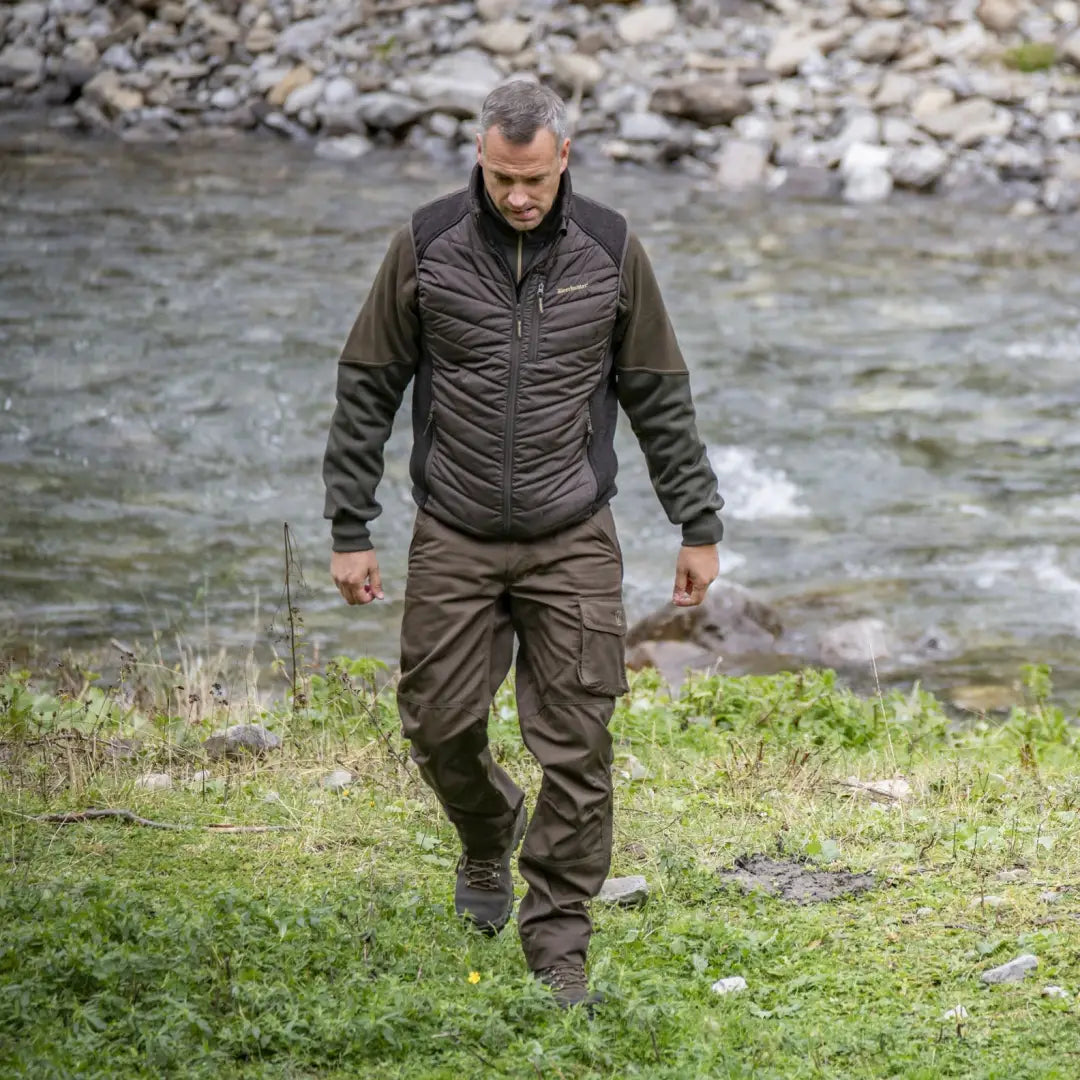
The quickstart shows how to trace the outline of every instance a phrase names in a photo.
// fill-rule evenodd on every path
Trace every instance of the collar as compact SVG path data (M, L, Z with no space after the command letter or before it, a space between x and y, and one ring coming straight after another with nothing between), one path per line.
M518 232L504 218L491 201L484 186L481 166L477 164L473 169L469 184L471 210L477 223L489 222L501 236L516 239ZM539 241L551 239L556 232L566 233L573 197L569 169L561 174L558 193L551 209L536 228L525 233L526 238L532 237Z

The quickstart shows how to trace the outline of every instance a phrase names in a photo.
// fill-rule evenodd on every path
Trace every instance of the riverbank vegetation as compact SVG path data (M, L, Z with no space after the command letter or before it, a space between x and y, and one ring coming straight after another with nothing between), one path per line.
M457 1078L462 1077L1073 1077L1079 1069L1080 729L1053 702L1046 668L1025 670L1026 704L999 720L950 713L919 688L861 699L823 671L740 678L695 676L672 700L653 672L636 673L614 716L616 821L613 876L644 876L650 893L642 907L596 906L590 976L608 1000L594 1019L559 1012L526 974L513 929L489 941L454 920L451 897L458 843L410 762L398 732L389 672L375 661L340 659L298 680L280 704L239 703L192 671L130 664L112 688L72 671L50 689L14 669L0 673L0 1074L27 1077ZM865 889L803 904L745 886L730 872L760 853L798 873L856 871ZM492 752L534 797L540 776L518 737L511 687L502 688L492 712ZM211 758L203 742L215 729L256 722L282 740L275 750ZM986 986L981 974L1026 953L1038 960L1022 981ZM168 830L108 817L63 824L56 818L87 809L125 809ZM747 987L721 995L713 984L738 975ZM221 823L274 830L221 833Z

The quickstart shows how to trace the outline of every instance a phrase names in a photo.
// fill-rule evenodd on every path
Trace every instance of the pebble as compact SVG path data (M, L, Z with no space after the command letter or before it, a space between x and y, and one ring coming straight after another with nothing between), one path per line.
M737 992L747 989L747 981L741 976L730 976L718 980L712 984L711 988L712 992L721 995Z
M1022 955L1000 966L983 972L980 977L985 984L992 985L1022 981L1028 973L1038 967L1038 958L1032 954L1022 954Z
M173 786L173 782L172 778L169 774L161 773L149 773L138 777L135 781L135 787L142 790L154 791L159 790L170 790Z
M624 877L608 878L604 883L597 897L599 902L625 907L633 907L643 905L649 896L649 887L645 877L638 875Z
M1042 996L1050 998L1067 999L1071 997L1070 992L1061 986L1053 985L1044 986L1041 992Z
M349 771L345 769L336 769L321 779L321 785L324 789L332 791L341 791L347 788L353 781L353 774Z
M947 1021L953 1021L960 1022L966 1020L969 1014L966 1008L962 1005L958 1005L946 1011L943 1015L943 1019Z

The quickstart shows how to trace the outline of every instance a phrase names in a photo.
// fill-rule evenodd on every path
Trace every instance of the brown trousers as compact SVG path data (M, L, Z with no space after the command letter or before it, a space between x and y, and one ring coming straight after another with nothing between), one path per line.
M517 916L526 961L533 970L569 961L584 963L592 927L585 903L598 893L610 867L612 810L610 721L615 697L627 691L624 649L626 623L621 601L622 559L610 509L604 508L586 522L540 540L521 542L479 540L461 533L419 511L410 548L401 641L401 669L397 698L404 734L411 742L411 754L457 830L466 851L477 858L497 857L509 847L514 819L525 796L489 753L487 725L492 699L510 669L517 636L516 693L522 740L543 768L543 780L519 858L519 870L529 886Z

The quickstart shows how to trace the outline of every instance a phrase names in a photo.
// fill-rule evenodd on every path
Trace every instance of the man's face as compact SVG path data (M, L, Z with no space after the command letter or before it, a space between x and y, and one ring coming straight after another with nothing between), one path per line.
M515 144L504 138L496 125L477 137L477 154L487 192L495 206L511 226L520 231L528 231L537 227L551 208L557 196L561 175L567 167L570 141L567 137L559 147L555 135L547 129L539 129L528 144Z

